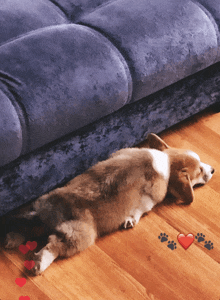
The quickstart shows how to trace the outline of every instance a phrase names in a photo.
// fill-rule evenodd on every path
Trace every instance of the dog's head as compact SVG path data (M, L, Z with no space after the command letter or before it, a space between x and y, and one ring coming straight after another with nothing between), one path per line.
M153 148L158 150L163 151L168 155L170 162L170 176L168 188L168 193L172 194L179 201L185 204L190 204L193 200L194 196L193 189L196 185L204 185L211 179L214 172L215 171L213 167L207 164L201 162L199 156L195 152L188 150L178 149L169 147L161 138L154 134L149 134L146 140L146 143L149 148Z

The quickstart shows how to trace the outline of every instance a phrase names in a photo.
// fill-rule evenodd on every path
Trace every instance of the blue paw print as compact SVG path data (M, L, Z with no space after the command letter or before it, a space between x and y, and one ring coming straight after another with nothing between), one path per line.
M205 239L205 235L204 235L201 233L197 233L196 237L195 235L195 240L196 238L198 242L203 242Z
M214 247L212 242L210 241L207 242L206 240L205 243L204 247L208 249L209 250L213 249Z
M159 238L162 243L168 240L168 235L167 235L164 233L160 233L160 236L159 234L158 238L158 240Z
M167 247L171 249L172 250L176 249L177 247L176 248L176 243L173 241L168 241L168 243Z

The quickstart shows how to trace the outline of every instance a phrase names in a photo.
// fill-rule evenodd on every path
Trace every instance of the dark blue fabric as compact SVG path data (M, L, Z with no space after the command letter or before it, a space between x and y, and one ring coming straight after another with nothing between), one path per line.
M105 4L106 3L110 1L108 0L60 0L52 0L50 1L56 5L56 6L60 8L60 10L64 12L67 18L68 19L72 22L77 22L77 20L81 18L83 15L88 13L92 11L98 7Z
M107 3L109 4L95 10L91 13L86 15L81 19L80 23L94 28L107 36L125 56L132 72L134 88L132 101L138 100L204 68L216 62L218 54L218 29L214 26L213 22L199 6L191 1L181 0L138 0L137 2L132 0L120 0Z
M30 32L39 28L43 28L48 26L61 24L69 22L66 17L64 13L49 1L41 0L32 1L34 0L22 0L18 1L14 0L6 0L0 2L0 23L1 27L0 36L0 45L5 43L20 36Z
M100 160L106 159L111 153L124 147L130 147L144 140L148 132L153 132L158 133L165 129L202 110L211 105L220 101L220 63L211 67L164 89L148 97L134 103L127 105L115 112L97 121L78 130L74 133L57 142L42 148L31 153L4 167L0 171L0 199L5 199L0 201L0 215L1 215L33 199L66 182Z
M0 86L9 98L13 98L13 102L18 102L23 111L24 118L22 131L28 134L21 136L22 153L26 153L57 139L108 114L117 110L130 101L132 90L132 83L129 70L123 57L117 49L104 37L94 30L81 25L67 24L58 26L50 26L13 41L0 47ZM4 145L4 136L2 136L0 146L10 151L11 147ZM3 165L6 160L2 155L0 162Z
M95 0L7 0L1 2L0 9L0 165L0 215L38 196L82 172L89 166L100 159L106 158L109 153L126 146L130 146L142 140L148 131L158 132L219 101L219 73L220 49L220 0Z
M210 15L209 16L211 15L214 19L217 24L219 29L220 29L220 1L218 0L198 0L196 1L202 5L201 9L202 8L208 9L206 10L209 11Z

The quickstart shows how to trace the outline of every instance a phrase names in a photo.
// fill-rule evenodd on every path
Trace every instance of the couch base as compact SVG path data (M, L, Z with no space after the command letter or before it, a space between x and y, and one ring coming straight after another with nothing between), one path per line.
M148 132L158 133L167 128L189 117L214 104L219 102L220 98L220 62L206 69L184 79L162 90L136 102L125 106L119 110L89 125L82 128L58 141L54 142L16 160L0 169L0 216L27 202L32 200L56 187L64 184L75 176L83 172L92 165L101 160L105 159L113 152L121 148L130 147L144 140Z

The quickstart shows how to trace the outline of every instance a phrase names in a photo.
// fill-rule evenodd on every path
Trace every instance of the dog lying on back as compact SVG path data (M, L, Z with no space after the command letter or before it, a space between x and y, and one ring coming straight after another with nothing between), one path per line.
M148 212L157 204L163 201L168 192L185 204L190 204L194 199L193 187L198 184L205 184L210 180L214 172L212 167L201 162L199 156L191 151L171 148L155 134L149 134L146 140L147 148L128 148L120 150L113 154L106 160L98 163L82 174L76 177L65 186L54 190L33 202L27 211L20 213L22 217L29 219L38 217L51 231L47 245L35 254L33 273L37 275L44 271L57 257L69 257L80 251L82 251L94 243L97 237L115 231L121 227L130 228L137 224L144 213ZM20 233L11 232L6 235L5 248L11 248L17 247L26 240Z

